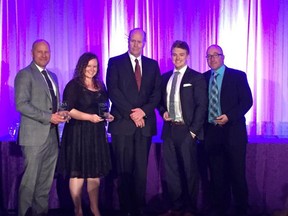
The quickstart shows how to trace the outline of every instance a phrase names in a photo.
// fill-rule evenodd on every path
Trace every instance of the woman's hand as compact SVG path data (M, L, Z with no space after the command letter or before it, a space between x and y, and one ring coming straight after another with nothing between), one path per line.
M106 119L108 122L112 122L114 120L114 116L109 113L108 114L106 118Z
M103 121L105 120L103 119L99 116L96 114L91 114L89 120L90 122L97 123Z

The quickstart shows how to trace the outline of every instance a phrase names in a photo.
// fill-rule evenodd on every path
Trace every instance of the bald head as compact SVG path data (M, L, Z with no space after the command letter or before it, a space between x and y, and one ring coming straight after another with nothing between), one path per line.
M36 64L42 68L45 68L48 63L49 63L50 59L50 46L48 42L46 40L40 39L35 41L32 46L32 56L33 60Z
M206 53L207 63L209 67L213 70L218 70L223 64L224 66L224 60L225 56L224 56L222 48L218 45L217 44L213 44L208 47Z
M145 31L144 31L140 28L135 28L130 31L128 41L128 45L129 53L136 57L138 57L141 55L146 42L146 35Z

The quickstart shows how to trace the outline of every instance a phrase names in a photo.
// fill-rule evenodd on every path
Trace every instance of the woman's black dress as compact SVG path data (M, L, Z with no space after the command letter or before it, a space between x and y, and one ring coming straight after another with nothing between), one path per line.
M105 129L106 121L103 121L98 123L94 123L87 121L72 119L67 123L65 124L61 141L61 145L57 171L63 175L71 178L75 177L82 178L92 178L101 177L107 175L111 168L110 153L107 138L106 127ZM73 79L66 85L63 96L63 101L67 102L68 110L70 110L74 108L85 113L98 114L100 109L103 104L108 104L108 99L105 86L102 84L101 90L96 92L89 90L82 85L80 83L77 79Z

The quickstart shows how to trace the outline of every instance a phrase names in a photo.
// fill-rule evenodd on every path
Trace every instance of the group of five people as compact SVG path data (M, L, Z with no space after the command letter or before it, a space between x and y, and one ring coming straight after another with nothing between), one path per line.
M112 156L115 160L117 176L117 182L120 208L123 215L145 215L145 198L148 157L153 135L156 135L156 108L164 120L162 133L163 147L163 190L169 203L169 210L163 215L197 215L197 199L199 183L197 156L197 147L199 140L203 142L208 156L211 191L211 214L222 216L227 213L232 193L237 215L246 215L248 206L248 192L245 174L245 156L247 136L244 114L252 107L252 95L244 72L228 68L224 64L224 53L219 45L208 46L206 57L210 70L202 74L190 68L187 64L190 52L188 44L184 41L175 41L171 48L171 57L175 68L161 76L157 61L143 56L142 52L146 42L146 34L140 27L130 31L128 39L128 52L109 59L106 79L107 91L103 82L99 77L99 60L95 54L87 52L80 57L76 66L73 79L65 86L63 99L67 104L67 111L57 111L55 104L59 106L59 92L56 75L46 68L50 58L50 46L46 40L38 40L33 43L32 50L33 60L30 65L18 72L15 81L15 98L17 110L21 113L21 123L19 135L19 142L22 147L25 160L25 169L19 189L19 216L30 215L46 215L48 211L48 197L56 166L58 172L69 179L69 187L74 206L75 216L82 216L81 194L85 179L90 202L90 208L93 215L99 216L98 199L100 178L107 175L112 166L106 132L106 121L109 121L108 130L111 135ZM65 122L58 159L58 145L59 141L57 124ZM112 103L111 111L105 106L106 117L102 115L103 104L109 104L109 99Z

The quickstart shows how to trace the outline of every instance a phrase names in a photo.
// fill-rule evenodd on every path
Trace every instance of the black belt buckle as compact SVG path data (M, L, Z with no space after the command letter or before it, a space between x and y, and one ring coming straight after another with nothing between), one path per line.
M182 121L171 121L171 125L184 125L186 124Z

